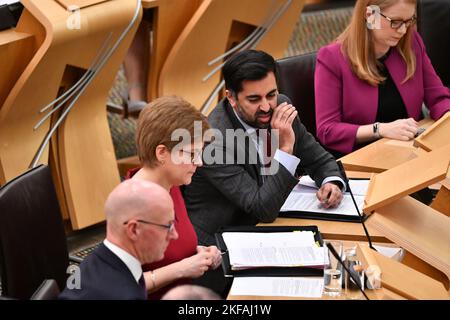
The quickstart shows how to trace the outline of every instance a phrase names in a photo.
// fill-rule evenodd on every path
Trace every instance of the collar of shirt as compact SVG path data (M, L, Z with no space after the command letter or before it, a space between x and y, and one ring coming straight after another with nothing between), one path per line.
M233 109L232 109L237 118L244 128L248 135L249 134L251 136L256 138L256 132L257 128L255 128L249 125L242 120L236 112L233 107Z
M103 243L110 250L122 261L123 261L130 271L135 279L138 284L139 280L143 273L141 264L139 260L135 257L116 245L106 239L105 239Z

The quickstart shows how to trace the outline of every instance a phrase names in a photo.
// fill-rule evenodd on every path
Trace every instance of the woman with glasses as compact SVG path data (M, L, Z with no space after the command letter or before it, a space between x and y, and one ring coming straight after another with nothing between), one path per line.
M175 217L174 225L159 225L170 233L176 231L179 235L178 239L171 241L162 260L143 267L150 299L159 299L171 288L181 284L189 283L191 279L200 277L208 270L217 268L221 262L221 253L215 246L205 247L197 245L197 236L189 219L181 191L179 186L189 184L197 167L202 165L203 134L209 127L205 117L192 105L179 97L173 96L157 98L141 111L138 121L136 141L138 154L142 167L129 172L128 178L149 181L159 184L169 191L174 203ZM150 223L145 221L141 223Z
M336 42L322 48L318 51L315 75L315 91L317 135L321 143L339 155L347 154L364 145L382 137L406 141L414 138L419 130L417 121L422 120L422 104L425 103L432 119L437 120L450 109L450 90L444 86L433 68L421 38L414 27L416 19L416 0L357 0L350 24L338 38Z

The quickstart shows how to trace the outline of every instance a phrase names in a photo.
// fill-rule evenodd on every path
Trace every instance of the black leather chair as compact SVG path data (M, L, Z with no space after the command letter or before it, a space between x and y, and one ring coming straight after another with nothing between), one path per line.
M316 137L316 127L314 87L314 76L316 61L316 52L312 53L289 57L277 60L278 76L278 86L279 92L289 97L292 101L293 105L297 108L299 117L308 131Z
M437 73L443 82L448 87L450 87L450 42L449 38L450 32L450 0L419 0L417 5L418 9L417 15L418 17L417 28L423 39L429 56Z
M64 288L67 276L66 271L69 263L66 240L60 209L49 168L42 165L28 171L20 176L9 182L0 189L0 276L2 283L2 294L9 297L28 300L45 279L55 279L59 288Z
M30 299L31 300L55 300L59 297L60 291L59 287L57 283L54 279L45 279L35 292L33 294Z

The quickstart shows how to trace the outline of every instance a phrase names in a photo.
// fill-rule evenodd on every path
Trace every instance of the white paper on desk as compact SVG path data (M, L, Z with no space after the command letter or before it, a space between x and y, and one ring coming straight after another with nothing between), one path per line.
M391 247L376 245L374 245L375 249L381 254L387 257L395 260L400 261L403 256L402 248L398 247Z
M324 264L323 248L319 247L315 241L313 231L302 231L300 232L285 232L263 233L239 232L226 232L222 234L225 243L229 254L230 263L233 270L255 267L259 267L276 266L281 267L304 266L320 266Z
M353 195L365 196L366 195L370 180L368 179L350 179L350 187L352 191ZM318 189L314 181L310 176L306 175L307 176L302 176L299 181L299 184L305 186L316 189Z
M322 296L323 286L323 278L305 277L235 277L229 294L232 295L259 296L295 297L312 298L319 298Z
M316 189L299 184L292 190L292 191L279 211L296 211L317 213L336 214L351 216L358 216L358 213L355 208L350 194L345 193L339 207L325 209L316 197ZM359 196L355 195L354 197L360 211L361 213L364 202L364 196Z
M0 5L9 4L17 3L21 1L17 0L0 0Z

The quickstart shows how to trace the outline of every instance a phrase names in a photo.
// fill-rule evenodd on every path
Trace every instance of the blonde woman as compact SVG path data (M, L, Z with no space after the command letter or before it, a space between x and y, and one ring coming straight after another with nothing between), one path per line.
M179 97L173 96L167 96L156 99L144 108L139 115L136 140L138 155L143 167L129 171L128 178L153 182L159 184L169 192L174 203L175 219L174 226L159 226L163 228L167 228L167 232L172 232L174 227L178 235L178 239L171 241L165 252L163 260L143 266L144 276L150 299L159 299L170 289L178 285L189 283L191 279L200 277L208 270L217 268L221 262L221 255L216 246L203 247L197 245L197 236L189 219L182 194L179 186L189 184L193 175L198 167L202 165L203 134L209 127L205 117L191 104ZM188 133L187 138L179 133ZM194 128L197 122L200 128Z
M425 50L424 43L414 27L416 19L416 0L357 0L355 6L351 22L344 32L339 36L336 42L320 49L318 53L315 75L315 90L317 135L322 144L340 154L347 154L361 146L382 137L400 140L412 140L418 131L418 122L422 117L422 104L425 103L429 110L431 118L437 119L450 110L450 90L444 86L434 70Z

